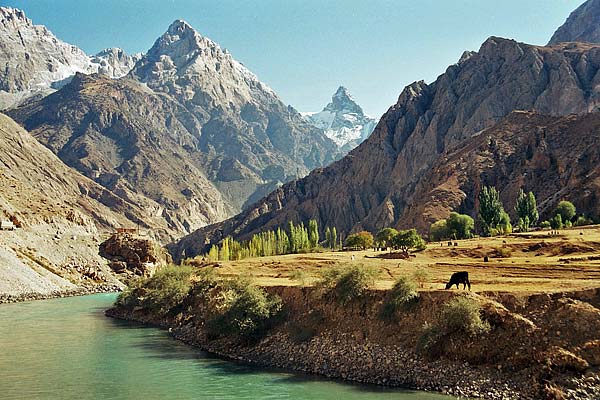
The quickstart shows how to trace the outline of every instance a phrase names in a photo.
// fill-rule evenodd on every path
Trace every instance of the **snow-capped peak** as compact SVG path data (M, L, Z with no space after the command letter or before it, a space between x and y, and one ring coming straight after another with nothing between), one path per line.
M377 122L377 120L365 115L362 109L356 102L349 92L344 86L340 86L334 94L331 101L321 112L315 113L303 113L306 119L315 126L324 130L325 134L330 138L344 151L348 151L355 147L367 138L372 132Z
M22 10L0 6L0 43L3 50L0 54L0 63L4 72L0 78L0 109L14 106L28 98L34 96L46 95L65 84L77 73L91 74L99 72L114 78L126 74L133 65L126 54L121 50L117 57L111 57L107 54L101 53L91 58L77 47L59 40L44 25L34 25Z

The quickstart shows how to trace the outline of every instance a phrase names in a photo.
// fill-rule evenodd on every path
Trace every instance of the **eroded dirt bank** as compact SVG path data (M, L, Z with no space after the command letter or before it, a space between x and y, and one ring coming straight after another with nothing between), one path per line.
M108 316L150 323L171 329L174 336L188 343L224 357L265 366L273 366L359 382L409 387L475 398L502 399L529 399L560 398L581 399L600 398L600 309L600 289L595 289L577 292L533 295L517 295L502 293L466 294L482 305L483 318L492 326L489 333L474 335L458 333L445 336L427 351L418 350L422 345L427 326L435 323L444 304L459 293L448 291L421 292L418 302L399 311L394 320L383 320L380 315L386 291L371 291L365 296L343 306L318 295L313 288L271 287L265 289L282 297L284 308L283 315L259 341L250 342L227 338L212 338L207 333L205 307L190 300L169 316L160 318L139 307L132 309L121 307L108 310Z

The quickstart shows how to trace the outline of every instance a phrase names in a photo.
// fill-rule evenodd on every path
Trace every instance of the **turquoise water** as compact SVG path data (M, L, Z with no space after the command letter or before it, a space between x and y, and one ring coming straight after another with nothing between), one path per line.
M107 318L102 312L111 305L115 298L113 294L98 295L13 304L0 305L0 399L224 399L267 399L420 400L447 399L447 397L429 393L401 391L361 385L354 385L289 373L260 369L217 359L174 340L165 331Z

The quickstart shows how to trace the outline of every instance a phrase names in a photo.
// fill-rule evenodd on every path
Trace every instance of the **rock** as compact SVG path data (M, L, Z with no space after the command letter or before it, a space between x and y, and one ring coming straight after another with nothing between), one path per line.
M548 359L552 366L564 370L570 370L580 372L582 372L589 368L589 364L587 361L567 350L562 348L553 348L550 352Z
M110 267L116 272L121 273L132 272L137 275L148 277L153 275L157 269L171 262L171 256L155 242L149 238L145 238L128 233L115 233L100 245L100 254L104 257L110 260Z

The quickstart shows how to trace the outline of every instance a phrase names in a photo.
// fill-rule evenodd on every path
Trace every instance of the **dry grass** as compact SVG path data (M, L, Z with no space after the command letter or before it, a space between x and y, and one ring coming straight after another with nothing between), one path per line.
M559 236L549 236L547 231L493 238L480 238L457 241L458 246L447 247L446 243L433 243L428 245L426 250L407 260L374 258L381 253L372 250L351 252L332 252L268 257L221 263L219 274L227 276L250 274L261 285L298 285L298 280L290 279L298 268L305 272L305 282L310 285L318 279L319 271L332 266L348 264L361 264L378 268L381 272L376 283L377 288L388 289L400 275L412 276L420 268L427 272L428 278L422 290L443 289L452 272L468 270L474 292L497 291L524 292L552 292L600 287L600 226L564 229ZM498 257L498 249L505 249L502 253L509 256L505 258ZM486 254L490 258L487 263L483 259Z

